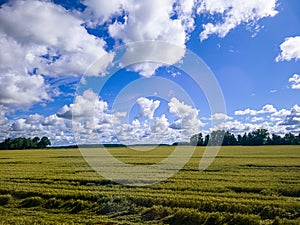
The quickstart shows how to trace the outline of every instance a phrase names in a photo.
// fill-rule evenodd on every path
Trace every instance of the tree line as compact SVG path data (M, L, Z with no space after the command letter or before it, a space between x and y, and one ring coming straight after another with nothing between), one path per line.
M204 136L200 133L193 135L190 139L190 144L199 146L214 145L224 145L222 146L231 145L257 146L260 145L300 145L300 132L297 136L291 133L288 133L282 136L274 134L270 134L267 129L257 129L257 130L241 135L236 136L228 131L225 132L224 130L213 131L211 134ZM223 135L223 140L222 138Z
M6 150L25 149L30 149L45 148L49 145L51 145L51 143L48 137L45 136L40 139L39 137L29 138L20 137L12 139L8 138L4 140L4 141L0 143L0 150Z

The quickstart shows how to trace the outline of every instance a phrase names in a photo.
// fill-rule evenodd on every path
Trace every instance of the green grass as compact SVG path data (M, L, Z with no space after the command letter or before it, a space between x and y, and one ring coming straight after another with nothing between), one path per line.
M300 146L269 146L253 147L222 147L217 157L211 166L205 172L199 172L198 166L205 147L198 147L188 164L179 172L169 179L151 186L142 187L122 186L101 177L89 167L80 154L79 150L42 150L0 151L0 224L116 224L170 224L174 225L223 224L232 225L243 224L300 224ZM113 148L109 151L117 158L123 162L143 165L158 162L164 159L173 151L174 147L160 147L154 150L141 152L123 148Z

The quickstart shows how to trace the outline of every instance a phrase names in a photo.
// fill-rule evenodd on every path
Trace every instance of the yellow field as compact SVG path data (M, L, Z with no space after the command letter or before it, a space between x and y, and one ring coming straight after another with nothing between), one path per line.
M65 150L42 150L0 151L0 224L170 224L174 225L223 224L232 225L243 224L300 224L300 146L269 146L253 147L230 146L222 148L212 165L203 173L197 169L205 147L198 147L188 164L179 172L167 180L153 185L142 187L124 186L103 178L90 167L82 157L80 151L75 149ZM113 148L109 151L122 162L142 165L147 165L158 162L166 158L173 151L174 147L160 147L151 151L135 151L124 148Z

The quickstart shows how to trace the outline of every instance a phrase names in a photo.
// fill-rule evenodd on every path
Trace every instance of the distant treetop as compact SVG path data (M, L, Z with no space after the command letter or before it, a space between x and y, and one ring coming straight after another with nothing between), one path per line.
M20 137L13 139L8 138L4 140L4 141L0 143L0 150L6 150L25 149L30 149L45 148L50 145L51 145L51 143L48 137L45 136L40 139L39 137L34 137L33 139L29 138Z

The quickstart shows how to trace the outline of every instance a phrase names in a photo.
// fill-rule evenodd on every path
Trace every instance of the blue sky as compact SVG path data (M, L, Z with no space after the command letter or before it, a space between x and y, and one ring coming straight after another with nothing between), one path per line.
M271 133L283 134L287 132L300 133L300 28L300 2L296 0L265 0L249 1L235 0L231 1L219 0L144 0L116 0L108 1L90 0L74 1L13 0L0 2L0 43L1 47L0 60L0 141L6 138L19 136L30 137L47 135L55 146L79 143L171 143L177 141L187 141L192 134L199 132L206 134L215 129L225 129L239 135L260 128L267 128ZM190 69L201 72L191 75L181 67L187 59ZM140 59L139 63L127 66L121 66L135 58ZM167 43L158 47L152 44L138 45L148 41L155 43ZM218 103L218 89L222 95L223 102ZM207 98L215 92L216 98ZM209 107L214 104L219 106L213 109ZM195 54L193 58L188 58L188 54ZM214 80L218 83L220 89L215 85ZM159 62L168 62L168 66ZM199 64L198 59L204 62Z

